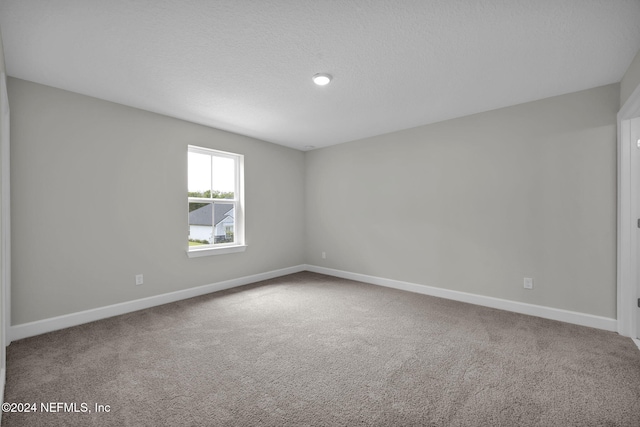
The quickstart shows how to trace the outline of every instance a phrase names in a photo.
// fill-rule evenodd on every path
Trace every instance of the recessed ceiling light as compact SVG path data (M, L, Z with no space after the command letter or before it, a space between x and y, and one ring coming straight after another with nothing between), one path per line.
M313 76L313 80L316 85L323 86L329 84L333 77L329 74L323 73L318 73Z

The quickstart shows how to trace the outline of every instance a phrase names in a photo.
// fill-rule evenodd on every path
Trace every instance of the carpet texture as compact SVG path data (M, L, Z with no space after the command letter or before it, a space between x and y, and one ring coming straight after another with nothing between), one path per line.
M149 309L14 342L9 346L5 402L36 402L38 413L4 413L4 426L507 426L640 426L640 352L630 339L608 332L305 272ZM95 404L109 405L110 412L95 413ZM40 413L43 402L60 412Z

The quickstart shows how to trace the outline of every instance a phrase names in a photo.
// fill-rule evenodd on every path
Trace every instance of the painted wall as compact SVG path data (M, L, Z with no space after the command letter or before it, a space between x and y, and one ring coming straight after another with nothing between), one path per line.
M619 103L620 85L611 85L304 153L272 144L17 79L10 78L9 93L12 111L13 319L14 325L305 263L613 318L615 314L615 232L616 172L615 117ZM248 250L243 253L189 259L186 255L186 148L188 143L245 154ZM521 284L524 276L535 278L535 290L525 291ZM271 223L288 224L274 242ZM134 286L134 274L145 274L145 285Z
M636 55L626 72L621 81L620 86L620 106L621 108L633 92L640 84L640 50Z
M4 370L6 366L6 350L5 345L6 340L5 327L5 316L9 317L5 312L4 308L5 304L4 297L2 290L0 288L0 332L1 336L0 341L0 370ZM6 71L2 38L0 33L0 75L6 75ZM9 124L5 122L5 116L1 110L0 113L0 135L3 135ZM2 187L2 167L0 161L0 191ZM0 385L1 390L0 395L3 395L4 391L4 383L2 382ZM1 243L0 246L0 260L3 256L2 250L3 250ZM2 266L0 264L0 278L5 272L1 270ZM2 211L2 201L0 200L0 216ZM2 230L0 227L0 242L2 241ZM0 197L1 199L1 190L0 192Z
M2 39L1 32L0 35L0 72L4 72L6 73L5 61L4 57L4 53Z
M616 119L619 103L619 84L615 84L348 143L306 153L307 263L324 267L607 317L616 318ZM534 277L534 290L523 290L523 277ZM387 227L391 220L395 224L392 230ZM324 250L328 258L320 258Z
M13 258L12 325L19 324L174 291L304 264L304 154L296 150L21 80L9 78L9 100L12 112L11 126L12 226ZM188 226L186 191L187 185L187 148L189 144L239 153L245 155L246 252L189 259L186 254ZM287 224L286 229L275 238L270 223ZM144 274L144 285L134 286L134 275Z

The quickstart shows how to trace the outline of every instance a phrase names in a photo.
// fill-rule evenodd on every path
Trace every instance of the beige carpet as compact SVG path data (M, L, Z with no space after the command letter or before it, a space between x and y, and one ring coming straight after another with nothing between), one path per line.
M18 341L9 346L5 401L37 403L52 402L58 413L4 413L3 426L479 426L640 426L640 352L630 339L608 332L364 284L305 272ZM65 412L57 403L76 403L77 410L88 409L92 412ZM109 413L95 413L95 403L110 406Z

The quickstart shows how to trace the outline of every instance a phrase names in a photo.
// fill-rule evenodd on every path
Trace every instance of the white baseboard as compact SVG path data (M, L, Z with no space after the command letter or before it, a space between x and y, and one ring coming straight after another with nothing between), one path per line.
M640 339L632 338L632 339L640 351Z
M507 300L429 286L349 272L311 265L301 265L291 267L173 292L98 308L9 327L9 342L57 330L177 301L274 278L307 270L313 272L417 293L454 300L559 321L611 331L617 331L617 320L588 314Z
M88 310L27 323L17 325L9 327L9 342L49 332L82 324L144 309L177 301L236 287L295 273L306 270L304 265L291 267L258 274L201 286L173 292Z
M402 290L488 307L559 321L611 331L617 331L617 320L583 313L507 300L429 286L349 272L311 265L306 265L306 270L318 273Z

